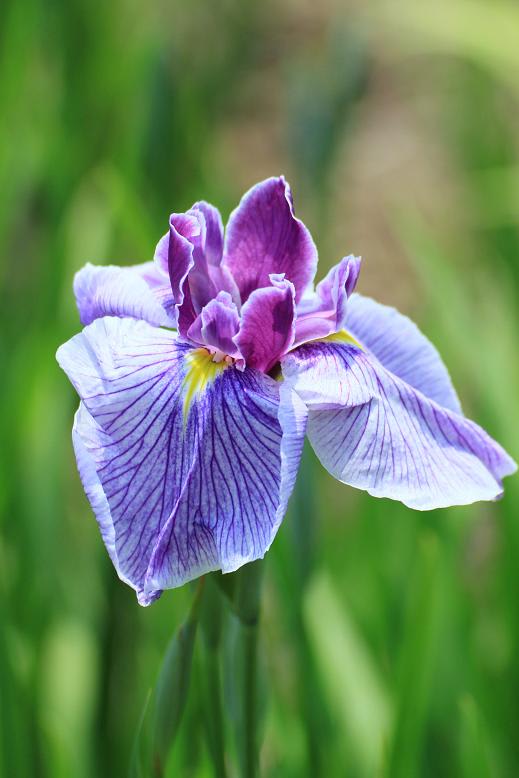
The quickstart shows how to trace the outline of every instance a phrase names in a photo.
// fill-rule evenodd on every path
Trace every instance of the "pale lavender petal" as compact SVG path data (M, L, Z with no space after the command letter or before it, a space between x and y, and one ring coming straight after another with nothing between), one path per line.
M432 401L387 370L372 356L355 347L336 343L305 344L290 354L282 362L283 373L289 387L296 392L309 408L308 435L315 452L325 467L338 479L357 488L364 489L374 496L396 499L413 508L423 510L495 499L503 493L501 479L515 471L516 465L502 448L474 423ZM331 402L332 375L337 386L335 408ZM323 398L319 397L318 388L324 376Z
M299 398L292 399L281 412L278 382L254 371L226 367L202 394L195 393L186 412L189 356L196 353L176 340L173 333L151 327L140 320L107 318L97 320L58 350L58 360L75 386L82 400L74 428L74 442L82 481L100 526L104 541L120 577L134 587L142 604L149 604L164 587L176 586L212 569L228 571L265 554L282 519L293 483L303 442L306 411Z
M191 341L207 347L211 350L216 350L235 359L240 359L241 355L233 340L239 331L240 321L237 309L229 293L225 292L220 292L215 299L210 301L204 308L188 331L187 336Z
M361 344L364 348L375 356L385 368L440 405L461 414L461 406L447 370L437 350L410 319L391 307L386 306L359 294L353 294L348 303L346 314L345 327Z
M78 392L86 412L80 411L76 419L74 439L83 484L97 517L108 549L120 577L135 587L142 601L145 574L158 534L172 511L189 468L189 457L176 442L182 440L184 431L181 396L184 375L183 360L186 348L177 345L174 333L154 328L141 320L107 318L98 319L58 350L57 358Z
M152 262L144 264L126 267L110 266L95 266L89 263L76 274L74 280L74 291L82 325L86 325L98 318L109 315L142 319L158 326L175 327L175 313L169 278Z
M327 336L335 333L344 328L348 298L353 292L360 270L361 257L350 256L345 258L337 265L332 268L327 275L317 286L315 294L304 298L298 306L296 328L295 345Z
M247 365L263 372L268 372L290 348L294 342L295 326L295 294L293 284L271 273L270 286L253 291L242 309L240 331L235 338L235 342Z
M230 270L238 286L243 304L254 289L269 286L269 275L284 273L287 279L294 284L297 302L314 278L317 262L317 250L309 232L300 220L295 217L290 189L283 177L269 179L258 184L246 193L230 218L226 231L223 262Z

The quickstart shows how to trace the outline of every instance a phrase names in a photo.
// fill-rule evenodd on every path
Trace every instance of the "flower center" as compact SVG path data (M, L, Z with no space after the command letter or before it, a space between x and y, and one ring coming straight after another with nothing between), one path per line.
M234 358L226 354L218 349L211 347L206 347L210 354L214 363L220 363L225 362L227 366L234 364L235 360Z
M214 359L214 355L206 348L198 348L188 352L184 358L186 367L186 371L183 382L184 397L183 404L183 411L184 423L186 423L191 406L195 398L203 393L216 379L228 367L235 361L231 358L222 354L223 359Z

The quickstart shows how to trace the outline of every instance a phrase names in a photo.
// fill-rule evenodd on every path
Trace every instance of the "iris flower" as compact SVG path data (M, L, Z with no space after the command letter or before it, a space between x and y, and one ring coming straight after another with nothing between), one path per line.
M136 590L140 604L147 605L168 589L213 570L231 571L266 554L283 518L295 482L305 435L325 468L340 481L376 496L394 499L419 510L497 499L502 493L502 478L517 469L512 459L484 430L464 417L446 368L435 348L407 317L354 291L361 260L351 255L341 260L314 289L318 253L307 227L295 216L290 188L282 176L261 182L248 191L230 217L225 233L218 210L202 201L184 213L174 213L151 262L126 268L86 265L76 276L74 285L83 331L61 346L56 357L81 397L73 428L73 440L80 476L117 574Z

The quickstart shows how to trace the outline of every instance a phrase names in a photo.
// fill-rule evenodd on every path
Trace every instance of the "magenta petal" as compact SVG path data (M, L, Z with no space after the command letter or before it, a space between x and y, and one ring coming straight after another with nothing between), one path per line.
M203 309L201 313L189 329L187 334L189 339L206 347L237 359L241 359L241 355L233 340L239 331L240 321L237 309L229 293L225 292L220 292L215 299L210 301Z
M200 201L193 206L192 211L198 211L202 213L205 221L205 240L203 248L208 265L217 266L221 263L223 252L223 226L221 216L218 210L210 204L204 201Z
M180 333L184 336L205 303L215 295L216 291L208 273L207 266L202 248L205 243L206 232L205 219L199 211L192 210L186 213L170 215L170 231L160 240L155 253L155 262L162 268L166 268L169 274L173 298L178 311L178 325Z
M272 274L270 279L272 286L254 290L242 309L241 326L235 342L248 366L267 373L290 348L294 342L295 326L295 293L293 284Z
M296 301L300 300L305 290L314 278L317 262L317 251L309 231L300 220L295 217L290 189L284 178L271 178L258 184L246 193L230 217L226 232L223 264L230 269L240 291L242 302L246 301L253 290L268 286L270 273L283 274L295 287Z
M361 257L348 256L330 270L326 277L318 284L314 295L303 300L298 307L296 328L295 345L327 336L343 329L345 325L347 301L356 284L360 269Z
M163 270L169 275L174 302L178 309L183 304L185 295L184 285L189 272L194 265L192 240L200 235L200 227L197 220L184 214L172 214L170 218L170 225L169 232L161 238L156 248L154 260L159 266Z

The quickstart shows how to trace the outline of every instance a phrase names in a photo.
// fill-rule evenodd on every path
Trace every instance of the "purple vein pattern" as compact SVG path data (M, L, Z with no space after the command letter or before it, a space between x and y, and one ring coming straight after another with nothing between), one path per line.
M337 343L306 344L285 360L284 369L287 380L311 410L308 422L308 437L322 464L338 479L378 497L392 497L415 509L429 509L495 498L502 493L501 479L516 468L504 450L474 423L438 404L413 388L356 347ZM324 399L316 396L314 387L319 384L321 373L330 371L336 376L336 387L329 389Z
M295 482L306 433L323 465L338 479L378 497L396 498L412 508L428 509L500 497L503 477L515 471L515 462L478 426L464 417L446 368L435 348L408 318L353 291L360 271L360 258L345 256L314 289L317 253L308 229L296 218L290 188L282 176L259 183L247 193L231 216L226 232L217 209L201 200L184 214L173 214L151 262L126 268L85 266L75 277L74 288L83 331L59 348L57 357L81 398L73 428L73 442L80 476L109 554L120 578L135 589L140 604L149 604L164 591L212 570L232 571L266 553L283 518Z

